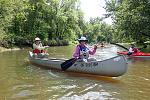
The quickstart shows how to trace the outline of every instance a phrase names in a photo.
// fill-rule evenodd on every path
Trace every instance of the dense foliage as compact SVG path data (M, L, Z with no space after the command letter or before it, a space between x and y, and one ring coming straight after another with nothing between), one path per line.
M84 23L83 20L83 14L80 9L79 6L79 1L77 0L0 0L0 22L1 20L0 27L0 43L6 47L10 44L21 45L25 44L26 45L32 43L33 39L38 36L39 37L43 40L47 41L48 43L53 45L60 44L68 44L69 41L74 41L77 37L78 35L82 33L82 28Z
M142 43L146 41L149 41L150 37L150 5L150 1L148 0L106 0L106 4L107 4L106 8L107 12L108 12L106 17L112 17L114 22L114 35L116 35L117 36L119 41L124 41L128 42L130 41L134 41Z
M105 8L107 12L105 18L111 17L113 20L113 25L109 25L103 22L104 17L102 18L91 18L89 22L85 22L84 18L83 13L80 8L80 0L0 0L0 46L9 47L15 45L20 46L27 45L31 45L35 37L40 37L45 44L52 45L67 45L71 42L73 42L82 35L85 35L89 39L89 43L93 42L94 43L105 41L108 42L135 42L142 43L150 40L150 33L149 35L150 29L150 0L106 0L106 6Z
M88 38L89 40L89 42L94 42L94 43L106 41L104 42L111 42L113 40L112 35L113 31L112 26L107 24L104 22L103 22L101 18L93 18L95 19L91 18L89 22L87 24L87 28L85 34Z

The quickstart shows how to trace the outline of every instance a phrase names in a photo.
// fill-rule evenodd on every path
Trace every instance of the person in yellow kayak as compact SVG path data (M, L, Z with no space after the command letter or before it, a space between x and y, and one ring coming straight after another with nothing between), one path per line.
M84 38L83 36L79 39L78 40L79 44L77 45L75 51L73 55L74 58L83 60L84 61L86 62L90 59L87 58L89 58L89 54L92 55L94 55L97 49L97 47L95 44L93 49L89 49L86 45L88 41L85 36Z
M126 55L132 55L132 54L140 52L138 48L136 48L134 44L131 44L131 46L128 51L128 54Z
M39 37L36 37L33 44L33 52L35 57L43 57L48 56L48 52L47 54L45 49L49 47L50 46L43 46Z

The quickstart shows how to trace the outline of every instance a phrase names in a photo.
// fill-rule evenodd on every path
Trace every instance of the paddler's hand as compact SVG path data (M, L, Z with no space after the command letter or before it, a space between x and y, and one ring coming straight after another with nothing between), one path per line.
M45 46L43 47L48 48L50 46Z

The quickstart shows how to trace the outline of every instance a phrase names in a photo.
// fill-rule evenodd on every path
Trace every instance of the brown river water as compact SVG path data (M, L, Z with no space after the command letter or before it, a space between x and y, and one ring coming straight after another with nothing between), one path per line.
M28 60L28 51L32 49L24 49L26 50L13 51L9 51L0 53L0 100L150 100L150 59L146 60L140 60L128 59L128 72L123 75L119 77L105 77L93 75L75 73L58 71L57 70L45 69L39 67L35 65L30 64ZM47 50L51 57L62 58L71 58L72 53L74 50L74 46L67 46L65 47L51 47ZM99 48L95 56L98 59L108 58L114 56L116 56L115 52L123 49L112 46L107 48L101 49Z

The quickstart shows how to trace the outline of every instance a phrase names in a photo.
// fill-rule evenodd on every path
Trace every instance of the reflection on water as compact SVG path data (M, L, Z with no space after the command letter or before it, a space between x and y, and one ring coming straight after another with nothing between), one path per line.
M28 99L33 100L61 100L110 100L149 100L150 86L150 60L135 60L131 59L127 62L129 62L129 66L128 71L125 75L118 77L113 78L94 75L84 74L78 73L64 72L56 70L51 70L43 69L34 65L30 64L27 60L28 50L19 51L7 52L0 53L0 80L0 100L13 100L24 100ZM50 55L50 57L63 58L71 58L72 53L75 47L71 46L69 47L53 47L49 48L48 52ZM101 49L100 47L94 57L98 59L104 59L116 56L115 52L121 49L114 46L110 47Z

